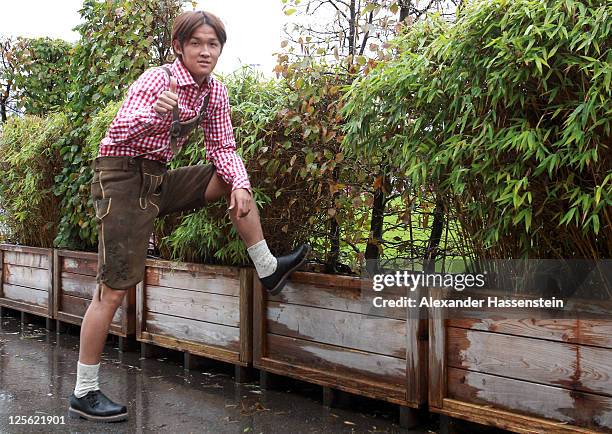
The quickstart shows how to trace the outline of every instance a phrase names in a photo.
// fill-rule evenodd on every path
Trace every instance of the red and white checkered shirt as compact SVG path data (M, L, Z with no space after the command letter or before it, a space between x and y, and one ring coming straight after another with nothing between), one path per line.
M172 119L171 112L161 115L154 111L153 106L161 92L169 89L170 81L165 71L161 68L149 68L130 87L124 101L100 145L98 156L133 156L162 148L161 150L142 156L166 163L174 156L170 147L170 130ZM211 77L199 87L181 61L177 59L173 64L167 65L178 82L177 91L179 99L179 115L182 122L197 116L204 102L204 97L210 92L209 104L201 122L204 132L207 159L213 163L219 176L235 190L239 188L252 190L243 161L236 152L236 147L230 115L230 107L227 89L223 83ZM177 140L177 145L182 146L188 138L183 136Z

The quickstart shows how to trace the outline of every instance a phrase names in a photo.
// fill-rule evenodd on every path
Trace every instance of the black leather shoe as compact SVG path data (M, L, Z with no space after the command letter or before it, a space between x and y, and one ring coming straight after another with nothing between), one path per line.
M95 391L90 391L81 398L77 398L73 393L70 397L69 415L73 418L84 418L91 421L112 422L126 420L128 415L126 406L116 404L103 394L99 389Z
M291 273L302 265L306 260L307 255L310 250L310 246L307 244L302 244L289 254L285 256L277 257L277 267L274 273L272 275L259 279L263 286L272 295L276 295L282 291L287 279Z

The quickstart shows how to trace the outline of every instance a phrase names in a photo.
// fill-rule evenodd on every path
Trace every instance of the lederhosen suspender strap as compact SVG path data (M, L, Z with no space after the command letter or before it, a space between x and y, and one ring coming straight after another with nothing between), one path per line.
M174 106L172 114L172 122L170 132L170 146L174 156L176 156L180 150L177 144L178 139L187 135L198 126L207 109L210 98L210 92L205 96L203 104L197 116L194 117L184 122L180 122L178 105ZM134 157L138 157L152 153L158 152L166 148L164 145L163 147L140 154L139 154ZM165 66L160 67L165 71L169 79L172 77L171 70Z

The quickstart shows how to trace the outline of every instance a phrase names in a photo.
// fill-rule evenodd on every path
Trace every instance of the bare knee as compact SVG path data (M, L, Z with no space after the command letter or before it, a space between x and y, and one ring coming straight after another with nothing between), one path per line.
M214 202L222 197L227 196L231 194L232 186L224 181L217 173L214 173L211 179L206 188L205 193L205 198L208 203Z
M102 282L99 288L102 292L100 299L102 304L103 304L116 309L121 305L126 294L126 293L133 288L130 288L123 290L114 289L110 287L103 283Z

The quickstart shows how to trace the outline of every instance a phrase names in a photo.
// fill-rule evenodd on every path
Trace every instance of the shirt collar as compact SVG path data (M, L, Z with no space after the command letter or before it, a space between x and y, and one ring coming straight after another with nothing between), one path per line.
M190 73L179 58L177 58L170 67L172 74L177 78L177 82L179 86L197 86L197 84ZM208 86L213 86L213 79L211 74L202 84L202 89L204 89Z

